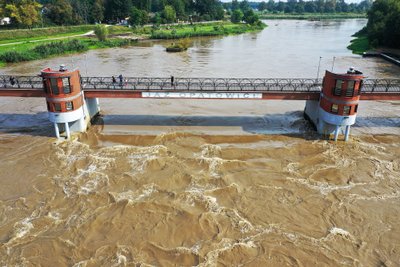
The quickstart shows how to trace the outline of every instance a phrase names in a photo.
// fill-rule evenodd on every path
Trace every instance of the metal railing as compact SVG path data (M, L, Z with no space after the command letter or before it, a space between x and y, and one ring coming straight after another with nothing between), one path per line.
M154 90L198 91L277 91L300 92L318 92L321 90L322 80L310 79L293 79L285 78L267 79L231 78L175 78L172 82L170 78L131 77L123 78L122 82L118 79L114 83L110 77L82 77L82 84L84 89L97 89L106 90L110 89L147 91Z
M23 89L42 89L43 91L43 81L42 77L38 76L12 76L0 75L0 89L2 88Z
M121 83L118 77L114 83L112 77L81 77L81 83L84 90L129 90L146 91L159 90L194 91L246 91L269 92L320 92L322 85L322 79L290 78L184 78L176 77L172 82L170 78L134 77L124 77ZM43 89L43 81L41 76L20 76L0 75L0 89ZM375 93L400 93L400 79L363 79L362 94Z
M366 93L364 94L373 93L400 93L400 79L365 79L364 78L362 87L361 94Z

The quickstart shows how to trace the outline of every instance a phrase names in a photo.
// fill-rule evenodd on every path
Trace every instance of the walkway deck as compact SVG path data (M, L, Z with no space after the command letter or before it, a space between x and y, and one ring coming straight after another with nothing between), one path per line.
M322 79L264 78L184 78L176 77L172 84L170 78L134 77L129 77L123 78L123 83L117 82L113 83L111 77L82 77L81 83L86 97L111 98L141 98L145 92L172 92L208 94L209 98L219 98L219 93L248 93L261 94L260 99L317 100L319 97L322 85ZM41 76L8 76L4 75L0 77L0 96L31 97L44 97L43 82ZM365 79L363 83L361 98L363 100L400 100L400 79ZM197 95L193 95L195 99Z

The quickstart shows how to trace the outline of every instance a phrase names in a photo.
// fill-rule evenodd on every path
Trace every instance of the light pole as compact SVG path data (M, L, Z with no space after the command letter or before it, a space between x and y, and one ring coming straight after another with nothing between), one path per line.
M320 55L319 60L319 61L317 73L317 81L319 77L320 65L322 57Z
M334 55L333 59L331 72L333 72L335 62L335 58L336 58Z

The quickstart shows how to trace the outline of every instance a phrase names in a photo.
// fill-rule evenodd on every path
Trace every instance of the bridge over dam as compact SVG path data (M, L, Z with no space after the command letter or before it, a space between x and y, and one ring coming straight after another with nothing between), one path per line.
M319 133L337 140L340 133L344 134L344 139L347 140L350 132L350 126L355 123L359 100L400 100L400 79L365 79L361 73L348 72L341 74L337 74L327 71L323 79L289 78L190 78L172 77L168 78L148 77L82 77L78 70L53 70L49 68L43 70L39 76L16 76L4 75L0 76L0 96L25 97L42 97L46 98L49 119L54 123L55 133L58 138L64 134L69 139L71 132L85 132L92 117L99 113L99 98L164 98L216 99L227 100L231 99L274 100L306 100L304 115L313 123Z

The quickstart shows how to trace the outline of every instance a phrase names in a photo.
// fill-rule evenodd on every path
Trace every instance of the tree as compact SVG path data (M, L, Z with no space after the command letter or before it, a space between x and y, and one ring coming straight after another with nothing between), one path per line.
M146 11L145 10L141 10L136 7L133 7L131 10L129 18L129 24L133 26L137 26L146 24L148 21L148 15Z
M163 12L162 11L162 16L166 23L170 23L175 22L176 18L176 13L173 7L169 5L167 5L166 7L165 5Z
M243 21L249 24L253 24L252 25L259 21L259 20L258 16L254 13L253 9L249 9L244 12Z
M239 4L237 0L233 0L232 2L231 9L232 11L236 10L241 8L240 7Z
M329 0L325 2L324 12L328 13L332 13L335 12L336 5L336 1L334 0Z
M92 17L94 22L96 22L100 23L103 21L104 17L104 5L102 0L95 0L95 1L92 8Z
M66 0L55 0L50 4L46 6L48 11L47 13L47 17L54 23L58 25L66 25L73 24L73 9L70 3Z
M304 5L304 8L305 12L311 13L315 13L317 9L317 7L314 1L306 1Z
M267 9L267 3L263 1L259 3L258 8L259 11L263 11Z
M275 2L273 0L269 0L267 4L267 10L271 11L275 11Z
M10 16L13 21L22 26L31 28L35 24L40 23L40 9L42 6L37 2L33 0L22 0L11 4L6 4L4 9L0 7L5 15Z
M237 9L233 11L231 17L231 22L234 23L238 23L242 21L243 19L243 12L239 9Z
M239 3L240 9L244 12L249 9L251 9L251 8L248 1L247 0L243 0L243 1Z
M373 4L371 8L368 13L367 34L370 43L374 46L382 46L382 45L396 48L400 48L400 2L397 0L376 0Z
M129 16L130 11L132 7L132 2L128 0L129 1L123 0L106 0L105 18L110 21L119 21L124 19Z

